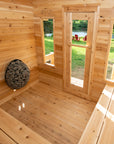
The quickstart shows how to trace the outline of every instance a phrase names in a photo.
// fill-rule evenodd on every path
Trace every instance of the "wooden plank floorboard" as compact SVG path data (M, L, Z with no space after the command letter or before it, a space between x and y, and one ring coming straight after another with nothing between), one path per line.
M6 112L0 108L0 129L10 138L14 141L15 141L16 144L51 144L51 143L42 137L38 134L33 131L22 123ZM3 144L5 144L4 142Z
M18 144L15 142L10 138L0 129L0 144Z
M113 101L113 94L114 88L109 86L105 86L105 87L95 108L83 133L80 139L79 144L113 144L114 142L113 136L114 132L114 128L113 119L114 110L112 108L113 112L110 110L111 106L114 107ZM112 103L113 105L111 105Z
M49 141L53 144L74 144L78 143L79 140L84 129L86 125L95 106L95 103L88 101L64 92L61 90L59 90L43 83L37 83L31 87L26 91L20 94L20 95L1 105L1 108L10 114L36 132Z
M103 126L100 134L99 135L98 144L114 144L114 88L113 86L113 91L111 99L109 106L109 109L108 107L107 112L105 116Z

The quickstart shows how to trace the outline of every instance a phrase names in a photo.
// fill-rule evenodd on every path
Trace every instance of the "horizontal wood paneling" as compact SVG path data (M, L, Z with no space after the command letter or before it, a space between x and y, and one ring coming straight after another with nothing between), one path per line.
M28 0L3 0L4 1L0 1L0 100L2 101L4 97L5 99L12 94L13 96L13 91L8 88L4 81L4 76L6 68L10 61L14 59L20 59L27 64L30 70L32 70L39 65L38 64L37 60L38 61L36 53L36 49L34 33L34 26L33 7L32 0L28 1ZM38 80L38 72L36 68L36 72L35 76L33 70L31 73L30 82L28 85L35 81L37 78Z
M30 79L27 85L24 87L18 90L16 90L16 92L9 88L6 84L4 80L0 82L0 105L5 102L12 98L13 97L14 97L26 90L35 83L37 83L39 78L39 73L37 69L38 68L34 68L33 70L32 68L30 75Z
M45 72L41 70L40 69L39 76L39 81L43 82L53 87L57 88L62 89L62 84L63 86L62 81L62 77L61 77L58 75L57 74L55 75L52 73L46 72L45 70Z
M105 85L105 72L107 61L106 57L108 56L109 45L110 41L111 25L110 26L111 19L109 19L113 17L114 9L114 1L112 0L103 0L105 1L99 0L59 0L55 1L51 0L36 0L34 1L34 5L35 9L34 10L35 22L36 20L35 25L37 31L34 32L39 35L37 36L36 41L36 42L38 46L38 51L37 51L40 61L39 60L40 66L41 64L43 68L46 69L45 65L42 64L43 59L42 48L42 42L41 35L42 35L40 30L41 28L40 22L40 18L47 17L54 17L55 21L55 30L54 28L55 36L55 63L56 67L54 71L54 72L59 74L63 76L63 64L64 66L63 59L64 52L63 49L63 22L62 7L66 5L73 5L71 6L78 4L95 4L99 3L100 5L100 16L98 17L99 22L97 34L96 45L95 53L95 57L93 65L92 77L91 84L90 93L88 97L95 101L97 101ZM53 72L53 70L51 69L47 69L52 72Z
M10 3L21 5L29 6L29 7L33 6L33 0L28 0L30 1L26 0L0 0L0 2L6 2L12 4Z

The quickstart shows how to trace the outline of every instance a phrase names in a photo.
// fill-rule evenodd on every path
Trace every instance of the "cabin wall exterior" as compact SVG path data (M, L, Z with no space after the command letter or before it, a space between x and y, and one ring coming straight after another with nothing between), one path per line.
M93 69L92 74L92 78L90 88L91 90L89 96L88 94L88 99L90 99L94 101L97 101L106 83L105 79L107 62L109 47L110 43L111 25L111 18L113 18L114 8L114 1L112 0L56 0L58 1L50 0L35 0L34 3L34 7L35 7L34 11L35 21L35 29L36 45L38 58L38 62L40 74L39 79L44 82L49 83L47 84L58 86L59 88L63 88L63 80L64 60L63 37L63 19L62 6L64 5L83 4L96 3L100 3L100 12L98 29L97 34L96 45L94 59ZM48 18L53 17L55 21L55 27L54 31L55 35L54 39L55 41L55 63L56 67L55 68L47 66L43 63L43 46L42 33L41 29L42 27L41 23L41 19L46 17Z
M34 20L33 13L33 7L32 0L0 0L0 100L6 97L11 94L12 94L13 91L10 89L8 87L4 81L5 81L4 78L6 68L10 61L14 59L20 59L27 64L29 68L31 71L30 81L32 81L36 80L37 76L37 75L34 70L37 66L38 65L37 61L36 52L35 42L34 33L34 27L33 18Z

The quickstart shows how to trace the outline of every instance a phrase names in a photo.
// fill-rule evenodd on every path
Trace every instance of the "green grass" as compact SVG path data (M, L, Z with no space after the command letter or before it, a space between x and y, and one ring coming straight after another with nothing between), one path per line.
M114 65L114 39L112 39L111 44L111 46L109 56L109 63L113 63Z
M108 66L107 71L107 79L111 79L112 69L114 62L114 39L112 39L111 44L109 56Z
M73 69L77 66L79 66L84 67L85 57L85 49L76 47L72 47L72 69ZM46 55L50 53L50 52L54 52L53 39L53 37L45 37L45 53ZM81 40L80 41L76 41L72 40L72 42L73 44L86 45L86 41L85 43L81 37Z
M73 45L72 50L72 71L76 69L76 67L80 68L84 68L85 60L85 56L86 50L84 48L74 47ZM49 54L50 52L54 52L53 39L53 37L45 37L45 54ZM111 47L109 57L109 62L110 64L114 64L114 38L111 43ZM73 44L86 45L86 42L83 41L83 38L81 38L80 41L76 41L72 40L72 42Z
M79 67L84 68L85 62L85 52L86 52L84 48L81 48L72 46L72 71L77 67ZM82 40L84 39L82 38L81 37L80 41L78 41L72 40L72 44L85 45L86 45L86 42Z
M85 45L86 45L86 41L83 41L83 37L80 37L80 41L78 41L72 40L72 44Z
M53 38L54 37L45 37L45 55L49 54L50 52L54 52Z
M72 47L72 72L77 66L83 68L84 68L85 60L85 51L87 51L83 48L76 47Z

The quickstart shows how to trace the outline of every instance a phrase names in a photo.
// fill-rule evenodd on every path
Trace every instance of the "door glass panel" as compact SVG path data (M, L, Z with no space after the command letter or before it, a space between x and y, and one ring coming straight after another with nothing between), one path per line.
M76 86L83 87L84 75L85 65L85 61L86 49L85 48L81 48L72 46L72 50L71 63L71 84L78 85Z
M88 24L88 20L72 20L72 44L85 45L86 45L87 39L87 34Z

